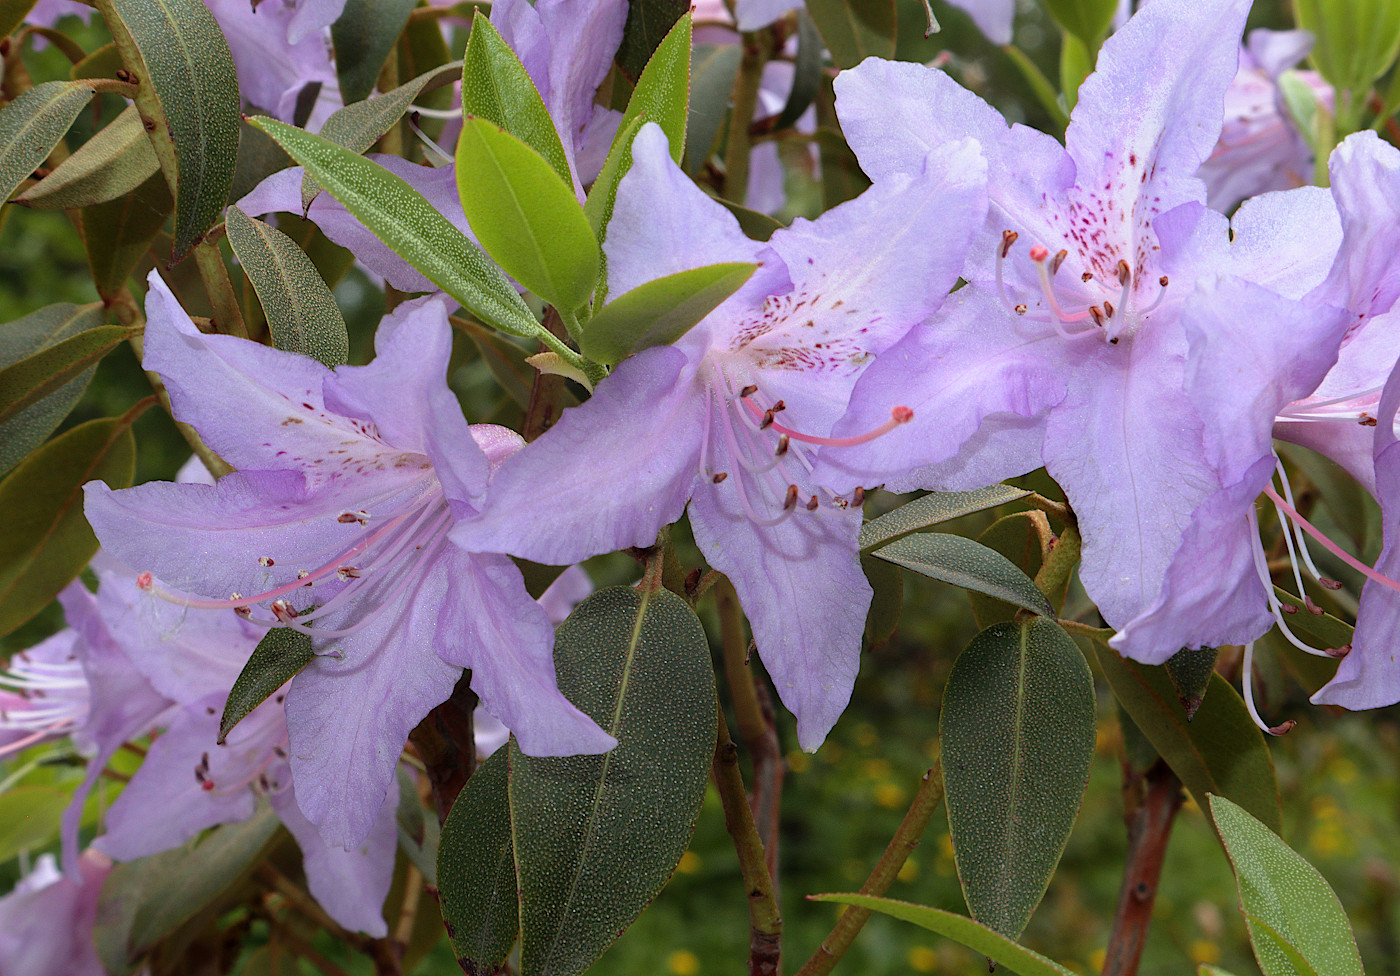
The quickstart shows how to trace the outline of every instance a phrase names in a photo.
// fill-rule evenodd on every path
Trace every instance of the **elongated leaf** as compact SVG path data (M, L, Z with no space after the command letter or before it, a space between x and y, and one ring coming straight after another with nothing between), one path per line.
M1046 516L1041 511L1031 510L1012 513L997 520L977 537L978 542L1000 553L1032 580L1037 577L1049 552L1053 536ZM1017 606L971 591L969 597L978 628L985 628L996 622L1013 619L1017 611Z
M0 109L0 203L4 202L24 180L30 177L64 136L78 115L91 99L93 90L86 82L51 81L33 87Z
M722 126L727 114L735 76L743 54L741 46L732 44L720 45L696 44L693 51L687 131L686 171L693 176L697 175L712 155Z
M607 229L614 209L617 189L622 178L630 169L632 162L632 145L638 130L646 120L640 115L619 128L598 176L590 189L584 205L584 212L599 244L605 241ZM609 296L606 252L600 248L600 269L593 301L595 309L600 308L607 302Z
M675 24L657 48L640 77L628 103L620 132L633 120L639 118L658 123L667 137L671 156L678 165L682 163L685 152L686 127L688 118L691 44L691 15L688 11Z
M1263 734L1250 718L1240 695L1218 674L1212 676L1199 709L1189 723L1176 690L1163 667L1146 666L1123 658L1107 645L1093 641L1098 662L1115 695L1140 730L1204 808L1208 793L1226 796L1272 827L1279 825L1280 803L1276 773Z
M442 914L455 956L465 972L496 973L516 942L520 929L519 906L507 784L508 751L501 748L474 772L454 804L442 832L437 866Z
M219 739L220 744L238 723L301 671L314 659L311 636L287 628L277 627L269 630L262 638L235 681L226 701L220 722Z
M460 66L460 61L437 67L382 95L344 106L326 119L319 132L322 138L356 153L362 153L367 150L397 122L414 102L429 86L441 82L451 70ZM305 211L320 190L320 186L308 172L303 178L302 191L302 206Z
M1305 603L1303 599L1279 587L1274 587L1275 595L1285 607L1296 607L1298 612L1286 614L1286 622L1291 632L1322 650L1339 649L1351 646L1355 627L1330 614L1315 614L1305 609Z
M901 567L864 554L860 559L861 568L873 590L871 606L866 618L865 637L867 645L872 648L882 645L893 636L902 614L904 591L904 575Z
M629 79L637 80L652 57L654 52L679 18L690 9L690 0L629 0L629 10L622 41L616 56L617 63Z
M405 765L400 764L396 771L399 788L399 804L396 815L399 848L422 874L426 884L437 887L437 862L440 846L441 830L437 817L425 815L425 811L417 790L416 777ZM435 941L441 933L434 932Z
M82 570L99 546L82 513L82 485L91 480L103 480L112 488L129 487L135 475L135 444L129 426L112 419L99 419L77 426L49 442L0 482L0 510L7 513L7 530L0 534L0 636L6 635L39 611Z
M102 964L112 973L131 973L140 957L191 918L212 905L249 874L276 833L280 822L265 802L249 821L216 827L197 840L169 851L117 865L103 884L93 935Z
M806 8L838 68L850 68L870 56L894 58L898 22L894 0L808 0Z
M150 177L137 189L121 197L83 209L80 214L84 245L95 286L103 298L111 298L121 290L164 226L175 205L163 175L157 174Z
M254 288L263 307L276 348L303 353L331 367L345 363L348 353L348 336L345 323L331 293L307 255L287 236L264 222L251 218L233 205L226 210L227 234L233 250Z
M757 268L757 264L732 263L706 266L672 274L640 285L604 306L587 324L580 347L590 359L612 365L627 356L653 346L673 343L743 285Z
M516 280L546 301L568 313L580 308L592 296L601 256L594 234L570 183L566 183L535 150L487 119L465 118L456 151L456 178L464 212L481 246Z
M1060 26L1077 37L1087 47L1091 58L1101 39L1108 29L1118 5L1117 0L1044 0L1045 7Z
M1182 649L1165 663L1165 669L1177 693L1188 722L1192 719L1202 703L1210 682L1218 652L1215 648L1202 648L1196 649Z
M347 0L341 15L331 27L342 100L346 104L362 101L371 93L390 53L407 22L416 0Z
M534 337L540 334L540 325L497 266L411 186L376 163L314 135L269 118L260 117L251 121L270 135L330 193L381 240L481 320L511 334Z
M610 754L551 759L526 757L510 742L510 806L521 897L522 973L531 976L583 973L663 887L689 842L704 792L713 751L716 708L714 678L704 631L688 603L666 590L642 594L625 587L612 587L588 597L558 629L555 654L560 690L620 741Z
M484 118L514 136L546 160L563 183L572 189L574 180L555 124L525 67L494 26L477 9L462 69L462 109L464 117Z
M84 144L42 180L19 196L16 201L32 207L46 209L77 209L114 199L135 189L159 170L159 164L135 106L130 106L115 119Z
M0 0L0 38L6 37L18 27L36 4L37 0Z
M963 891L973 918L1011 939L1019 937L1052 878L1082 801L1096 740L1094 682L1077 644L1052 620L1036 617L1018 623L998 623L980 633L959 656L949 676L943 700L940 730L947 809L954 854Z
M1221 796L1209 797L1212 815L1235 872L1242 911L1247 915L1257 961L1266 976L1305 976L1281 948L1291 949L1311 971L1329 976L1361 976L1363 970L1357 946L1344 910L1335 893L1319 872L1264 824L1236 804ZM1260 939L1260 927L1270 930L1267 939Z
M929 577L987 595L1046 617L1054 617L1053 610L1029 577L999 553L975 541L954 535L938 533L924 533L905 536L875 551L874 555Z
M867 553L886 543L952 519L1012 502L1029 494L1029 491L1007 485L997 484L982 489L964 492L933 492L909 502L863 525L860 532L858 543L861 551Z
M6 367L73 336L103 325L104 317L101 304L77 305L62 303L48 306L18 320L0 326L0 368ZM10 470L52 434L82 396L95 370L94 365L0 424L0 476Z
M799 8L797 15L798 37L797 53L795 61L792 87L783 108L772 125L776 131L792 127L813 103L820 89L824 56L822 39L811 18L804 8Z
M218 24L202 0L98 0L98 5L127 66L139 79L136 102L150 133L152 145L173 188L175 200L174 260L182 258L219 218L232 184L237 159L240 113L239 89L232 56Z
M78 333L0 370L0 424L6 423L31 405L65 386L72 380L92 367L122 342L139 333L139 329L116 325L102 326Z
M72 799L72 790L46 785L21 785L0 794L0 858L8 862L22 852L43 847L57 838L60 817Z
M879 912L909 922L953 940L979 953L1018 976L1074 976L1072 971L996 932L966 917L937 909L885 898L853 894L820 894L808 896L810 900L851 905Z

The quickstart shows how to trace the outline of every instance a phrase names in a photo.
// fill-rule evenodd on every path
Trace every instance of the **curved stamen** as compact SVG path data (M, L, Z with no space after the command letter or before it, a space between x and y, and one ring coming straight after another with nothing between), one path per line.
M1276 493L1271 485L1265 487L1263 493L1270 498L1296 523L1331 553L1367 578L1387 588L1400 592L1400 583L1380 573L1345 551L1314 526L1291 505Z
M785 508L777 517L765 518L758 515L747 494L746 479L741 476L735 479L738 498L747 518L758 528L775 527L785 521L792 514L793 508ZM723 424L722 429L730 455L742 465L747 466L746 455L742 452L729 417L730 411L725 410L722 416ZM747 397L742 402L748 403Z
M1027 306L1012 302L1005 287L1003 268L1004 262L1019 235L1015 232L1010 230L1004 230L1001 244L997 249L995 264L995 281L998 295L1008 311L1018 315L1025 315Z
M913 419L913 410L906 406L897 406L891 409L891 419L863 434L841 438L823 437L805 434L780 424L775 421L768 423L764 429L770 429L793 440L818 446L841 447L856 446L876 439ZM742 401L749 411L762 422L770 416L773 411L765 411L746 396Z
M1331 656L1327 651L1316 648L1298 638L1287 624L1281 603L1274 594L1272 581L1263 552L1261 534L1256 514L1252 507L1247 513L1247 521L1255 541L1251 554L1257 575L1264 589L1267 604L1283 637L1296 648L1314 656Z
M1256 708L1253 691L1253 658L1254 642L1250 641L1245 647L1242 669L1242 688L1248 712L1256 725L1267 734L1274 736L1282 736L1296 726L1296 722L1290 719L1276 726L1270 726L1263 721Z
M1145 315L1153 311L1163 303L1169 283L1169 277L1163 274L1158 280L1160 290L1155 300L1149 305L1139 310L1138 315Z
M1055 296L1048 265L1050 260L1050 251L1042 245L1034 245L1030 251L1030 258L1036 266L1043 294L1054 318L1064 324L1082 321L1090 317L1090 311L1072 314L1066 313L1059 305Z

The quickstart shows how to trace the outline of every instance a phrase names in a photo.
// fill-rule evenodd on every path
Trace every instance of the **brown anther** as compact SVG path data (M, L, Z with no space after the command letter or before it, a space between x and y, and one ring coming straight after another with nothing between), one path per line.
M1268 729L1269 733L1274 736L1281 736L1286 734L1292 730L1296 725L1296 721L1290 719Z
M234 613L246 619L251 618L251 608L247 606L234 607Z
M747 385L741 389L739 394L740 398L746 398L751 396L758 391L758 387L755 385Z
M1108 340L1110 344L1116 345L1120 343L1120 338L1115 336Z
M1086 283L1093 278L1093 274L1090 272L1084 272L1081 276L1081 282Z
M1006 258L1009 254L1011 248L1019 237L1017 232L1010 230L1004 230L1002 238L1001 253L1002 258Z
M1283 613L1291 615L1298 612L1297 606L1285 603L1281 603L1280 608Z
M303 570L299 570L296 575L296 579L305 579L310 575L309 571Z
M1376 427L1379 421L1364 411L1359 414L1358 422L1361 426L1368 427Z
M1089 307L1088 311L1090 316L1098 327L1103 327L1105 323L1105 318L1102 309L1095 305Z
M771 426L774 422L776 414L784 410L785 406L783 401L779 400L765 412L759 426L759 430L764 430Z
M1169 284L1169 280L1168 276L1164 275L1159 278L1159 284L1162 288L1166 288Z
M337 569L337 575L342 579L357 579L361 577L361 571L358 567L350 566L342 566Z
M258 565L265 567L270 567L275 565L275 560L271 557L263 556L258 558Z
M819 501L818 496L812 495L807 503L806 507L808 511L816 511L819 506Z
M1352 644L1349 643L1339 648L1331 648L1325 649L1325 653L1330 657L1337 659L1345 658L1352 651Z
M348 524L361 521L357 514L349 512L344 512L338 516L338 522L344 524Z
M783 507L784 511L789 511L795 508L797 503L799 491L798 487L794 484L790 484L788 488Z
M198 765L194 770L195 777L197 782L202 785L205 783L206 779L205 773Z
M298 617L297 611L290 606L285 600L275 600L269 607L276 619L283 622L287 622Z
M1066 249L1060 249L1054 256L1049 265L1049 272L1052 277L1056 274L1067 257L1068 253Z
M712 483L719 484L726 480L728 476L727 472L717 472L712 477Z
M1023 302L1014 306L1014 311L1019 315L1024 315L1027 311L1027 307Z
M1126 287L1131 280L1131 268L1125 260L1120 259L1117 264L1117 277L1120 285Z
M125 68L117 69L115 77L120 81L130 84L135 84L137 80L135 75Z
M209 769L209 756L208 752L202 753L200 767L207 772Z
M1343 585L1341 582L1334 579L1324 577L1317 579L1320 585L1329 590L1340 590Z
M1107 317L1111 318L1114 314L1115 309L1111 302L1104 300L1103 305L1104 311Z
M851 504L857 507L863 505L866 495L866 490L862 487L856 487L852 493Z
M775 451L775 456L782 457L789 451L790 441L788 435L780 435Z
M1311 599L1310 597L1304 597L1304 604L1307 610L1312 614L1316 616L1320 616L1324 614L1324 610L1316 605Z

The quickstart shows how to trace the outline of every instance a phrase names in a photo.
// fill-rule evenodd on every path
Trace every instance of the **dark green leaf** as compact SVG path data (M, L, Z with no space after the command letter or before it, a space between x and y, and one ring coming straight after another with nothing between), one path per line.
M440 845L441 829L436 816L427 816L417 790L415 776L404 764L400 764L396 772L399 788L399 804L396 814L399 847L422 875L426 884L437 887L437 861Z
M1192 719L1202 703L1210 682L1218 651L1214 648L1203 647L1198 649L1183 649L1169 659L1165 665L1168 676L1175 688L1188 721Z
M1016 976L1074 976L1072 971L996 932L965 917L937 909L889 899L855 894L822 894L809 896L810 900L851 905L879 912L914 924L951 939L984 956Z
M442 913L453 951L465 972L494 973L508 956L520 933L519 906L507 787L508 751L501 748L474 772L454 804L442 831L437 868Z
M687 131L687 149L686 170L692 175L698 174L712 154L728 111L735 76L742 57L741 45L718 45L696 44L693 51Z
M744 284L757 268L756 264L734 263L704 266L655 279L625 293L598 311L585 328L581 343L582 352L594 361L610 364L650 347L674 343Z
M219 739L220 743L239 722L307 666L315 658L310 635L282 627L276 627L269 630L262 638L235 681L226 701L220 722Z
M806 7L838 69L853 67L867 57L893 58L895 53L897 22L894 0L808 0Z
M684 159L687 117L689 109L689 85L691 62L691 16L688 11L676 23L657 48L638 81L630 99L619 132L637 117L659 124L668 139L671 156L678 165Z
M1004 556L1014 565L1033 580L1037 577L1048 554L1053 536L1046 516L1037 509L1012 513L997 520L977 537L977 541ZM971 591L969 597L978 628L985 628L996 622L1012 619L1017 611L1016 605Z
M1188 722L1176 690L1163 667L1146 666L1120 657L1115 650L1096 640L1092 644L1103 672L1116 697L1145 736L1204 808L1206 793L1228 796L1268 824L1276 826L1281 816L1276 772L1262 732L1253 723L1239 694L1218 674L1211 677L1207 692L1193 719Z
M464 117L474 117L488 120L532 149L545 160L571 192L575 181L553 120L526 69L490 21L477 10L463 63L462 88L462 109Z
M1305 600L1275 585L1274 594L1283 606L1297 608L1297 612L1285 612L1285 621L1291 632L1321 650L1338 650L1351 646L1354 636L1354 627L1331 614L1324 613L1316 614L1307 609Z
M331 27L342 100L346 105L364 100L373 90L388 57L407 22L416 0L348 0L341 15Z
M661 890L688 844L705 789L714 746L716 702L709 647L702 626L687 603L667 590L640 593L626 587L611 587L586 599L557 630L555 658L560 690L620 741L608 755L531 759L510 742L510 804L521 896L522 972L534 976L583 973Z
M227 199L235 171L241 113L237 76L228 45L215 19L202 0L96 0L127 66L138 77L137 106L150 127L153 146L165 173L175 187L174 260L182 258L218 220Z
M310 260L290 238L263 222L249 217L234 205L226 210L226 225L230 245L258 295L276 348L304 354L332 367L345 363L348 353L348 336L345 323L330 291Z
M139 329L116 325L105 325L80 332L0 370L0 424L6 423L28 407L67 385L71 381L94 366L120 343L139 333Z
M1076 644L1053 620L1037 617L1017 623L998 623L980 633L959 656L949 676L944 694L940 727L943 772L952 845L964 894L973 918L1011 939L1020 936L1050 882L1074 823L1087 782L1096 740L1094 688L1088 665Z
M898 625L903 610L904 581L903 571L899 566L863 554L860 559L862 569L873 590L873 599L866 619L865 638L868 646L875 647L883 644L891 638Z
M0 38L6 37L14 31L24 20L38 0L0 0Z
M537 371L524 361L529 353L517 344L470 320L454 316L452 320L454 326L468 335L496 381L516 405L523 409L528 407L533 379Z
M627 77L634 80L638 79L657 48L675 24L690 8L690 0L629 0L629 11L621 44L616 55L617 63Z
M108 299L119 293L156 238L174 208L174 203L163 175L157 174L150 177L132 193L83 209L81 213L83 241L94 283L100 295Z
M975 541L954 535L938 533L906 535L874 552L876 556L935 579L991 596L1040 615L1054 618L1053 610L1030 578L999 553Z
M488 119L465 118L456 151L456 177L463 210L478 241L503 269L529 290L567 314L581 308L594 291L601 252L571 183L566 183L536 151Z
M813 103L820 89L824 54L821 36L806 9L800 7L797 14L798 32L798 43L794 69L793 82L787 100L773 125L773 129L780 130L793 126Z
M886 543L952 519L1012 502L1028 495L1029 491L1007 485L997 484L981 489L963 492L933 492L909 502L863 525L858 540L860 550L867 553Z
M0 204L7 200L17 187L32 175L66 133L78 115L91 99L93 90L86 82L44 82L26 91L0 109Z
M716 197L716 200L728 209L738 221L744 234L753 240L766 242L776 230L781 228L782 224L770 215L749 209L724 198Z
M95 50L70 68L70 78L74 80L85 79L111 79L124 67L121 54L115 43L109 42Z
M1058 91L1035 62L1015 45L1009 45L1002 49L1025 80L1041 106L1053 120L1056 126L1062 131L1068 124L1068 115L1064 106L1061 102Z
M113 121L95 135L44 178L18 197L16 201L28 206L45 209L78 209L113 199L133 190L158 171L159 164L135 107L130 106Z
M1249 920L1256 957L1266 976L1303 976L1294 962L1279 950L1287 946L1311 971L1328 976L1362 976L1362 964L1350 925L1336 894L1319 872L1265 825L1236 804L1220 796L1210 796L1211 812L1235 871L1241 907ZM1271 930L1271 940L1260 940L1257 922Z
M253 122L269 134L328 191L387 245L484 322L511 334L535 337L542 327L497 266L410 185L374 162L309 133L262 116Z
M0 327L0 368L4 368L73 336L101 326L105 321L101 303L81 306L63 303L48 306ZM10 470L53 433L82 395L95 370L95 365L80 373L64 385L26 407L0 425L0 476Z

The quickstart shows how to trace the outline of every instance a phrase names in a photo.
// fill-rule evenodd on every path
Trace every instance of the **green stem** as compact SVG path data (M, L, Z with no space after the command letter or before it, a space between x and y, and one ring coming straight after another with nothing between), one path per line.
M1066 503L1058 502L1033 492L1017 500L1045 513L1066 525L1075 524L1075 518L1072 511Z
M247 339L248 332L243 316L218 244L205 240L196 245L192 251L200 276L211 303L215 327L219 333Z
M742 205L746 195L752 144L750 131L768 47L760 33L751 33L742 35L743 55L732 90L730 122L724 159L725 169L724 196L731 202Z
M1035 578L1035 584L1050 601L1057 614L1062 610L1066 598L1069 581L1080 559L1081 541L1076 525L1070 524L1063 530Z

